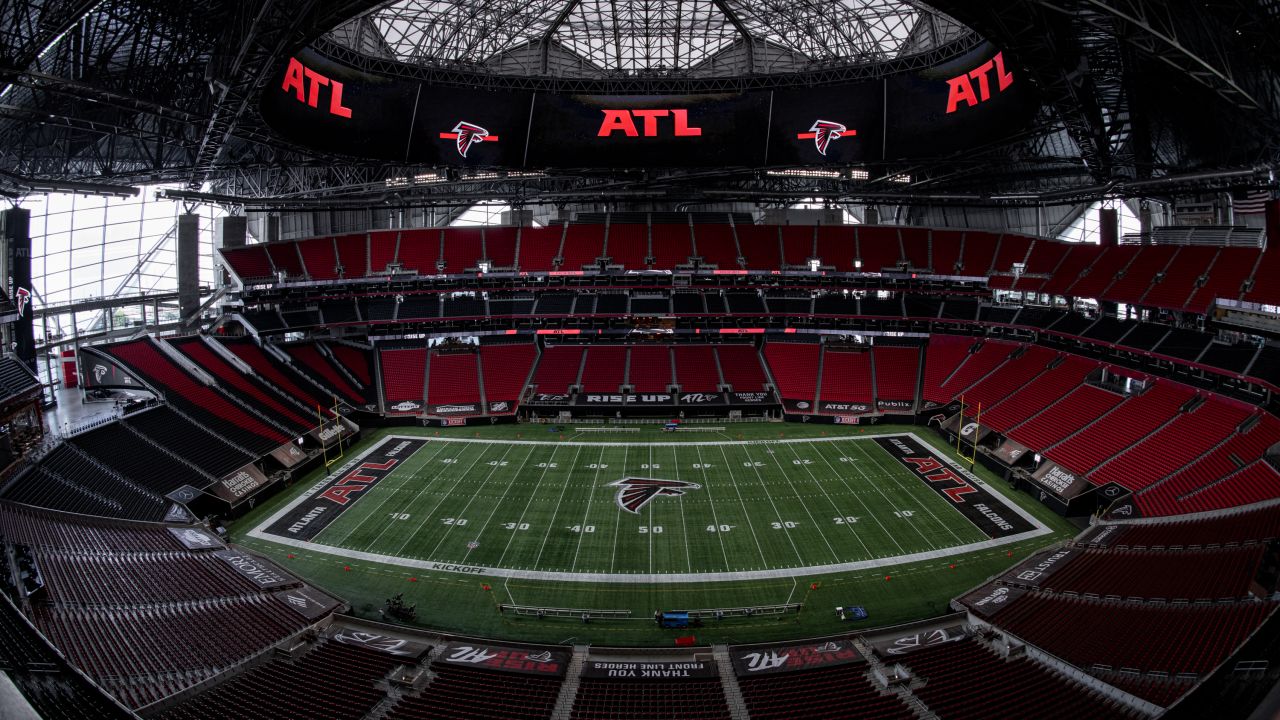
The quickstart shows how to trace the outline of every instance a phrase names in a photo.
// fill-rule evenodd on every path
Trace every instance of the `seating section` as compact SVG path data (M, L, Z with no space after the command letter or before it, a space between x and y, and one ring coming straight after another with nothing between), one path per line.
M1003 401L996 397L996 401L983 409L983 423L1002 432L1006 431L1026 421L1037 413L1053 405L1077 388L1097 366L1095 362L1078 356L1067 355L1055 366L1031 380L1008 388Z
M744 267L761 271L804 266L810 257L819 257L823 265L841 272L878 271L905 263L912 269L968 277L989 277L989 287L1083 297L1099 297L1121 303L1204 313L1216 297L1279 304L1280 293L1271 292L1269 283L1251 280L1280 272L1280 253L1264 253L1255 248L1166 244L1104 247L1085 243L1063 243L1016 234L882 226L824 226L814 227L699 223L691 227L675 219L647 223L612 222L606 248L604 224L578 223L545 227L427 228L320 237L220 250L224 259L240 278L251 284L272 283L281 270L290 281L346 279L385 274L390 263L397 263L403 273L471 273L485 255L495 268L517 268L526 272L578 271L605 256L627 269L673 269L696 257L722 271ZM1011 271L1015 263L1026 263L1023 275L1014 278Z
M427 402L432 405L449 405L462 404L476 406L478 415L481 401L477 360L477 353L470 351L439 351L433 350L430 354L428 367Z
M1181 469L1224 440L1252 413L1242 405L1210 397L1191 412L1178 415L1173 421L1145 439L1130 447L1094 471L1090 478L1096 483L1116 482L1132 490L1138 490Z
M741 267L738 260L740 256L733 228L727 225L715 224L698 224L693 226L694 240L697 253L705 265L715 265L718 270L737 270Z
M109 473L83 453L79 452L69 443L57 447L42 459L39 465L6 487L3 495L5 499L30 505L96 516L151 520L162 519L169 504L160 494L131 484L127 478Z
M308 277L312 280L330 280L338 278L336 248L333 238L321 237L301 241L297 243L298 248L304 262Z
M916 650L902 657L900 662L915 676L926 683L912 692L938 717L950 720L981 720L996 717L1074 720L1078 718L1135 718L1141 715L1096 692L1068 680L1027 658L1005 659L976 640L969 639Z
M1232 299L1239 299L1243 292L1243 284L1251 278L1261 277L1259 264L1262 256L1273 256L1274 253L1262 253L1252 248L1222 248L1204 276L1206 281L1191 295L1185 306L1186 310L1199 313L1206 312L1215 299L1219 298Z
M1251 601L1202 605L1181 605L1094 600L1036 592L1031 592L1009 603L992 620L1015 636L1081 668L1088 669L1098 666L1111 670L1132 669L1142 672L1205 673L1217 666L1275 610L1274 602Z
M750 717L756 720L788 720L792 718L865 718L869 720L909 720L916 716L898 696L880 693L868 678L868 666L864 663L852 663L832 667L739 678L739 683Z
M780 394L784 399L814 402L817 392L819 359L822 349L821 345L792 343L770 342L765 346L764 355Z
M47 595L37 599L30 612L33 623L74 663L127 706L138 708L202 682L304 628L310 622L285 602L234 571L227 563L207 553L186 550L163 525L90 520L61 514L4 506L0 508L0 531L7 541L29 545L45 572ZM320 596L317 590L308 588L309 595Z
M152 340L146 339L107 346L98 346L101 350L126 366L164 394L165 400L219 434L246 448L265 454L276 447L290 441L290 436L280 429L269 424L213 389L200 383L165 355Z
M484 229L484 236L485 254L494 269L514 269L516 248L521 228L505 227L489 227Z
M278 423L286 426L300 434L317 425L316 419L303 416L302 412L283 398L276 396L274 390L258 384L253 376L244 374L235 366L218 354L199 337L181 341L169 341L171 345L192 360L195 364L214 376L224 391L236 394L244 401L251 404L259 410L268 414Z
M580 682L570 719L575 720L609 720L625 718L629 720L665 720L669 718L679 718L691 720L729 720L730 715L720 680L628 680L624 681L584 678Z
M1076 433L1090 424L1103 418L1125 399L1122 395L1090 385L1082 385L1069 393L1061 399L1010 432L1010 437L1028 447L1042 450L1051 447Z
M878 401L902 401L913 402L915 399L919 376L920 349L915 347L875 346L872 352L876 370L875 378L876 382L875 394Z
M163 521L171 505L165 496L185 484L202 488L255 459L169 408L162 405L78 435L47 454L33 470L7 487L3 497L30 505L78 513L135 520Z
M1079 473L1088 473L1106 460L1138 442L1175 417L1181 406L1189 400L1194 393L1190 388L1171 382L1157 380L1145 393L1128 397L1122 405L1060 444L1044 449L1044 454L1061 465Z
M466 272L478 267L479 262L483 255L483 231L479 228L448 228L443 233L443 249L442 258L444 262L444 272L448 274L458 274Z
M1007 398L1011 397L1046 371L1050 363L1058 359L1057 353L1041 346L1031 345L1022 347L1014 351L1021 353L1018 357L1010 360L996 373L991 374L975 383L964 392L967 415L972 416L981 410L985 422L990 423L988 415L991 408Z
M1249 509L1206 518L1185 519L1177 518L1161 522L1141 524L1103 524L1080 541L1084 545L1095 546L1095 540L1105 532L1104 547L1125 548L1213 547L1232 544L1257 543L1280 538L1280 505L1274 504L1266 507Z
M823 351L820 401L833 401L843 403L865 403L869 410L873 409L874 393L872 369L872 355L869 348L857 351L841 351L825 347Z
M586 349L586 359L582 371L581 384L584 392L593 393L617 393L624 381L626 372L627 348L622 346L593 345Z
M1247 546L1185 551L1089 550L1072 557L1036 587L1056 592L1106 597L1195 601L1245 598L1258 570L1264 551L1263 544Z
M353 375L357 381L367 388L372 386L371 356L367 349L343 343L325 343L324 346L336 361L340 365Z
M688 265L693 254L692 238L689 225L653 224L652 229L652 253L654 260L652 267L656 269L673 270L678 266Z
M532 382L539 394L567 394L570 386L577 384L585 348L577 346L556 346L543 348Z
M941 404L945 404L951 401L951 396L941 388L943 384L969 358L969 351L976 341L972 338L943 335L931 335L926 354L925 374L922 391L922 398L926 401Z
M716 392L721 382L716 355L716 348L704 345L677 345L672 347L676 379L682 392Z
M761 358L755 347L747 345L726 345L715 348L716 356L725 382L731 385L735 392L757 392L762 390L768 379L761 363Z
M379 358L386 408L389 413L417 413L421 411L425 396L427 351L423 348L407 348L403 349L380 349ZM395 407L407 402L401 410ZM416 402L418 407L409 407Z
M41 719L49 720L122 720L135 717L75 672L60 655L21 615L8 598L0 598L0 672L12 682ZM15 711L14 717L27 717Z
M286 346L285 350L299 369L330 390L338 397L351 403L364 404L364 393L350 382L321 352L316 343L303 343Z
M1013 352L1020 347L1016 344L999 341L989 340L983 342L956 370L939 388L948 400L964 396L966 403L975 404L976 400L967 394L976 383L990 375L1006 361Z
M462 667L454 664L436 662L431 666L434 677L426 688L415 696L404 696L386 715L387 720L420 720L451 718L470 720L502 719L507 720L550 720L563 681L559 678L528 675Z
M223 720L227 718L250 717L271 720L302 717L329 718L333 720L358 720L366 716L387 694L375 685L403 662L393 656L377 651L330 641L322 641L295 659L275 658L190 699L158 716L164 720Z
M673 374L671 350L668 346L658 346L642 345L629 348L628 373L628 382L638 393L664 393L673 382Z
M400 231L397 260L403 270L413 271L423 275L436 275L441 250L442 238L441 230L435 229L411 229Z
M1269 465L1264 462L1254 471L1243 473L1254 458L1261 458L1270 447L1280 441L1280 420L1269 414L1259 413L1256 423L1243 432L1235 432L1225 441L1197 460L1188 464L1163 482L1158 482L1142 490L1137 497L1144 516L1169 515L1228 507L1236 503L1217 505L1212 501L1227 495L1227 487L1214 491L1212 485L1220 483L1232 488L1238 485L1245 486L1255 477L1274 482Z
M550 271L554 269L553 260L559 256L562 240L566 230L565 226L559 225L537 228L521 228L518 250L517 264L520 270L529 272Z
M649 231L646 226L635 224L614 224L609 227L607 252L612 264L622 265L625 269L645 269L647 265L647 259L649 255Z
M560 271L577 271L582 270L584 266L594 265L599 257L603 256L605 233L604 226L590 225L570 224L565 233L561 255Z
M311 381L298 373L292 366L280 361L250 339L235 341L222 341L225 347L253 369L257 376L310 408L320 407L329 408L333 405L332 398L322 391Z
M256 280L261 281L268 281L272 279L274 273L270 258L264 245L251 245L241 248L224 248L220 251L226 263L242 281L248 282Z
M1228 508L1276 498L1280 488L1280 472L1266 460L1258 460L1216 482L1186 496L1182 499L1180 512L1192 512Z
M530 342L498 345L481 345L479 362L482 369L487 400L490 404L490 412L500 414L515 413L515 401L521 399L525 385L537 356L536 346ZM508 410L493 411L492 403L504 401L511 403Z

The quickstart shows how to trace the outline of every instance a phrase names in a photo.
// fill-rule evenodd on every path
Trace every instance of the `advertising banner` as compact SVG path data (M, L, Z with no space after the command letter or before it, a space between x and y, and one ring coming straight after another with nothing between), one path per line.
M846 664L864 661L859 653L849 640L831 640L808 644L761 648L730 649L730 655L737 677L747 677Z

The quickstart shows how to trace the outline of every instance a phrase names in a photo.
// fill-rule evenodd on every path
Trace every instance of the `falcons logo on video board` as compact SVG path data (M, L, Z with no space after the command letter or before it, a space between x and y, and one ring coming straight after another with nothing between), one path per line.
M846 135L856 136L856 130L851 130L841 123L819 119L812 126L807 133L797 133L797 139L813 139L819 153L825 156L831 142Z
M440 134L440 139L455 139L457 152L465 158L472 145L482 142L495 142L499 140L498 136L490 134L488 130L480 126L464 121L459 121L450 132Z
M616 497L616 501L620 508L637 515L640 510L658 495L681 496L688 490L699 489L700 485L688 482L675 480L665 480L628 477L608 485L619 488Z

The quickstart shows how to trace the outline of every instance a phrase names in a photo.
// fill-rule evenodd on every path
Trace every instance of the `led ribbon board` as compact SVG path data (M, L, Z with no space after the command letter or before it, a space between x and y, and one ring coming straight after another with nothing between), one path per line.
M267 84L261 99L262 117L289 142L323 151L363 158L426 165L526 169L560 168L837 166L881 161L916 160L956 154L1001 141L1030 126L1038 104L1031 88L1001 51L986 44L933 68L861 82L798 88L680 95L592 95L520 91L497 91L427 84L404 78L372 75L306 49L286 60Z

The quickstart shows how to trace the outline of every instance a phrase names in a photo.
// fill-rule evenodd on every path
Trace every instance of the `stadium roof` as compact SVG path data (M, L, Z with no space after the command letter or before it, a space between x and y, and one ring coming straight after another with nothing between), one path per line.
M623 93L643 80L648 92L683 92L694 83L717 83L727 90L761 82L812 84L843 81L853 73L893 72L986 39L1001 49L1043 100L1035 126L996 147L976 147L962 155L872 169L871 178L670 172L485 179L460 176L427 187L407 202L572 202L575 192L686 201L702 198L784 203L811 196L843 201L1062 204L1113 196L1173 196L1235 182L1258 182L1280 158L1280 17L1264 0L1200 3L1159 0L932 0L928 7L906 0L417 0L317 0L305 3L143 0L0 0L0 192L19 197L54 180L122 184L179 183L236 198L339 198L369 202L395 178L414 177L430 168L331 155L290 145L264 125L256 107L263 86L285 58L307 45L366 71L408 74L428 81L520 87L554 91Z
M739 61L717 61L745 45L767 48L787 61L757 66L754 70L779 71L809 64L879 62L927 51L972 32L924 4L902 0L839 0L828 3L725 0L394 0L339 27L331 37L343 45L386 59L426 65L448 62L500 64L504 55L543 45L579 60L570 71L590 75L620 72L699 71L714 74L740 73L748 69Z

